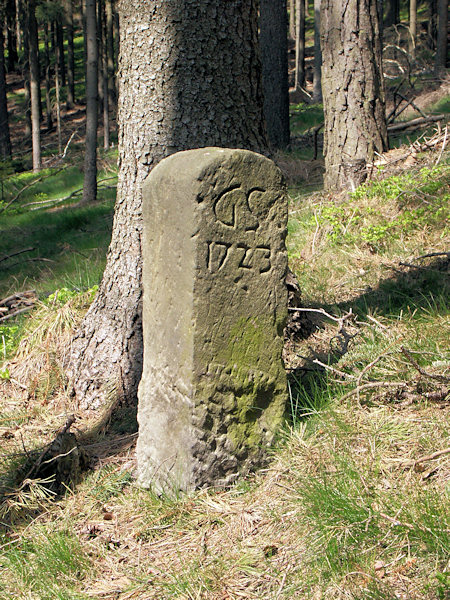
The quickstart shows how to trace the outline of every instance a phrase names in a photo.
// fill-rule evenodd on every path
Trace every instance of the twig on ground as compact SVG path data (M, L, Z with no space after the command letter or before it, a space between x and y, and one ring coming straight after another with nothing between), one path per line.
M34 307L32 306L28 306L14 312L0 318L0 322L3 322L20 314L30 310Z
M421 117L403 123L399 123L393 124L388 126L388 131L391 132L396 131L400 131L408 128L414 126L414 127L442 120L445 118L445 115L434 115L425 118Z
M21 254L33 251L37 248L31 247L30 247L4 256L0 258L0 262L2 262L8 259ZM0 304L2 303L0 300Z
M443 152L444 152L447 140L448 132L448 124L445 128L445 133L443 142L442 147L440 151L439 155L435 163L435 165L438 165L442 157Z
M344 378L349 378L355 380L356 380L356 376L344 372L334 368L329 365L326 364L317 359L313 359L312 361L313 363L318 365Z
M425 254L412 259L413 260L420 260L422 259L435 257L444 256L450 257L450 252L434 252L426 254Z
M4 269L11 269L17 266L23 265L24 263L31 262L47 262L54 263L55 261L51 259L36 257L34 258L30 258L25 260L25 261L13 263L12 265L7 265L9 266L4 267Z
M372 382L358 386L358 387L341 397L341 401L347 399L355 394L359 394L359 392L369 389L380 387L406 387L406 383L402 382L393 382L382 381L378 382Z
M402 345L401 350L404 355L412 365L422 376L439 381L443 383L447 383L450 382L450 377L438 374L433 374L426 371L421 367L413 357L408 349L403 346Z

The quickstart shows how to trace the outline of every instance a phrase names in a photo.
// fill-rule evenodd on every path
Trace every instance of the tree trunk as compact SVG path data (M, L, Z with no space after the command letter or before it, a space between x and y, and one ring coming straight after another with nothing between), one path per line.
M85 203L95 201L97 193L97 139L98 117L98 60L97 27L96 0L86 0L86 24L87 54L86 77L86 128L83 193L82 202Z
M32 132L31 115L31 106L30 99L31 95L30 88L30 74L29 51L29 35L28 20L26 16L28 8L24 0L20 0L19 10L21 30L22 32L23 54L22 74L24 81L24 105L25 127L24 136L28 141L31 136Z
M49 35L48 24L46 21L43 25L44 36L45 64L44 66L45 70L45 81L46 103L46 116L47 130L51 130L53 126L52 116L51 95L51 71L50 58Z
M447 46L448 38L447 34L448 20L448 0L438 0L438 18L437 39L435 63L435 71L438 76L444 76L445 74L447 59Z
M400 0L387 0L387 7L385 21L385 26L390 27L399 23L400 21Z
M113 388L117 400L134 403L142 370L141 283L142 182L151 170L162 158L177 151L196 147L217 146L266 151L267 145L262 108L261 68L258 58L257 0L226 2L215 0L187 3L182 0L153 0L150 10L148 0L120 0L119 5L121 24L119 84L119 177L115 217L107 264L99 291L73 342L69 371L79 406L95 408L103 405L106 390Z
M14 71L18 62L16 23L16 4L15 0L6 0L6 15L7 37L8 60L7 63L7 71L10 72Z
M66 104L68 109L73 108L75 101L75 66L74 43L74 33L73 10L73 0L65 0L66 33L67 37L68 45L67 70L67 100Z
M295 89L300 90L304 87L305 81L305 4L304 0L296 0L296 36L295 59Z
M108 91L110 109L113 109L116 105L116 96L115 73L114 50L114 19L113 0L105 0L106 24L106 36L107 58Z
M32 136L32 147L33 169L34 173L40 171L42 166L41 161L41 146L40 123L40 81L39 62L38 35L35 11L35 0L29 0L28 5L28 16L29 48L30 80L31 106Z
M64 41L63 28L60 15L58 17L55 24L56 40L56 44L58 48L58 52L59 60L58 65L61 84L64 88L66 85L66 68L65 64Z
M381 63L381 48L377 4L377 0L349 0L344 4L330 0L322 0L321 15L321 37L323 57L322 79L325 125L324 151L325 155L325 185L327 189L340 188L353 189L362 183L367 175L367 162L371 162L375 151L382 152L387 149L387 134Z
M320 10L321 0L314 0L314 65L313 88L313 101L318 103L322 102L322 80L321 82L322 74L322 57L320 37Z
M431 50L435 50L437 41L437 28L438 0L429 0L429 12L427 30L427 35L428 45Z
M7 160L11 158L11 146L9 124L7 104L6 84L5 73L4 46L3 26L0 26L0 160Z
M295 16L295 8L296 0L289 0L289 36L291 40L295 40L296 35L295 34L296 25Z
M108 56L106 22L106 10L104 10L102 14L103 44L103 51L100 58L102 67L103 104L103 119L104 141L104 150L108 150L110 146L110 131L109 108L108 70Z
M103 112L104 108L103 103L103 77L102 73L103 69L104 41L103 20L103 0L97 0L97 40L98 50L97 48L98 56L98 107L99 113Z
M286 147L290 142L289 119L289 97L287 51L287 19L286 0L260 0L260 41L262 65L262 75L264 98L264 111L269 141L272 147L277 149Z
M410 36L409 43L409 51L413 59L415 58L415 51L417 31L417 0L410 0L409 11L409 32Z

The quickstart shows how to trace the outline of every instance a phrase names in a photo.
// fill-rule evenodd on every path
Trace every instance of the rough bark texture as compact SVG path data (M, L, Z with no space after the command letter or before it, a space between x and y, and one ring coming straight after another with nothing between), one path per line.
M435 64L435 70L438 75L444 75L447 61L447 48L448 38L447 34L448 22L448 0L438 0L438 23L437 40Z
M289 0L289 35L290 39L294 40L295 38L295 0Z
M260 7L260 40L262 64L262 74L264 97L264 111L269 141L273 148L285 148L290 142L289 117L289 95L287 49L287 13L286 0L261 0Z
M83 203L94 201L96 199L97 187L97 139L98 117L98 99L97 95L98 75L98 60L96 8L95 0L86 0L86 22L87 54L86 77L86 141L84 165Z
M409 9L409 31L410 35L409 44L409 51L412 57L415 58L415 51L417 31L417 0L410 0Z
M120 17L119 178L113 232L105 271L99 291L73 342L69 372L72 378L74 390L81 406L96 408L103 405L105 388L113 387L118 400L134 402L142 369L141 278L142 182L152 168L164 157L180 150L208 146L221 146L263 151L268 149L262 111L262 88L257 35L258 4L256 0L237 0L233 2L178 0L122 0L118 5Z
M387 0L386 5L386 9L385 26L390 27L400 22L400 0Z
M375 151L382 152L387 149L387 134L381 65L381 48L377 4L376 0L350 0L344 4L330 0L322 0L321 15L321 35L323 58L322 81L325 121L325 133L324 146L326 171L325 176L325 184L328 189L337 188L353 189L365 180L367 174L367 162L371 161Z
M16 25L16 4L15 0L6 0L6 12L7 40L8 56L7 71L10 72L15 70L18 60Z
M11 158L11 146L8 115L5 73L4 48L4 43L3 28L0 26L0 160L6 160Z

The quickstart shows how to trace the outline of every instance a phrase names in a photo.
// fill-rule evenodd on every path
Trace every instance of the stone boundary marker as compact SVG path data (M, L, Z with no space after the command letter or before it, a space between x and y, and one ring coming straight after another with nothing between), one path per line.
M285 244L287 217L287 201L282 174L271 160L249 151L214 148L205 148L176 153L157 165L144 183L143 286L144 366L139 391L138 481L143 486L166 492L230 484L241 474L264 462L266 451L282 421L287 397L285 369L282 363L283 333L287 315L287 292L285 282L287 259Z

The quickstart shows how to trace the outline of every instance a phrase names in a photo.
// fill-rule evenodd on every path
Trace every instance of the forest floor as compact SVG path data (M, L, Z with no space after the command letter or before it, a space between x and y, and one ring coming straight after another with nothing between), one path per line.
M323 160L314 158L313 130L322 120L321 108L299 104L291 106L295 149L275 157L288 178L290 198L288 244L290 265L300 283L305 318L297 336L286 341L285 357L290 393L286 422L266 468L225 490L204 490L170 499L136 487L135 475L136 408L124 409L114 418L79 412L67 394L64 370L71 337L92 299L103 269L111 226L116 175L114 149L101 156L101 192L96 205L77 207L82 149L74 139L65 159L53 157L52 167L37 175L27 171L2 175L0 242L0 353L0 600L179 599L187 600L304 599L444 600L450 596L450 534L449 511L450 459L449 249L450 147L445 122L426 131L413 131L396 140L398 147L375 161L371 180L349 196L322 192ZM72 413L77 417L73 428L90 464L73 485L62 490L55 474L35 467ZM445 83L427 105L427 112L449 112L450 96ZM415 102L420 104L431 90L425 85Z

